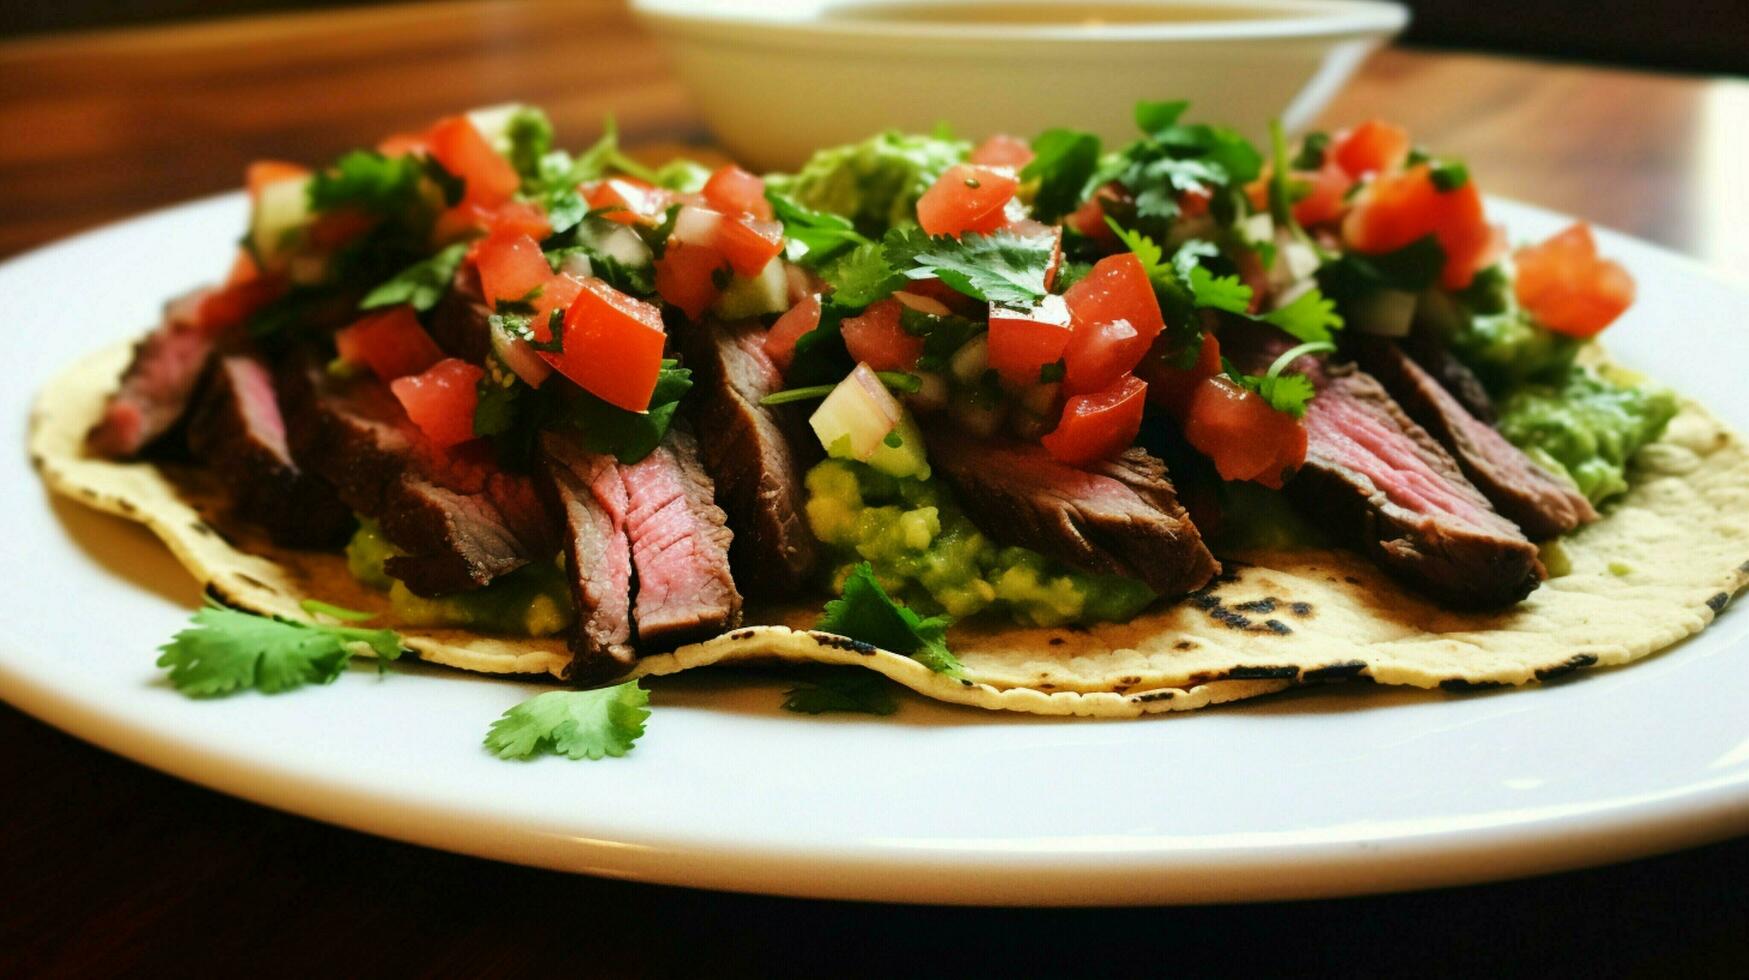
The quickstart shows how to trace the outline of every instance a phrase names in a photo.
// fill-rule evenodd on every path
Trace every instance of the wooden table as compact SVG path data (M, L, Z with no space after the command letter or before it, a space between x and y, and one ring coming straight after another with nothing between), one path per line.
M311 823L207 792L104 754L0 705L0 841L0 976L267 970L310 976L374 973L674 973L691 966L726 973L875 974L910 966L947 970L1242 971L1284 961L1306 971L1405 969L1449 973L1462 961L1566 972L1588 963L1609 972L1722 972L1749 953L1749 839L1613 868L1516 883L1398 896L1261 907L1102 911L1021 911L894 908L730 896L555 875L421 850ZM521 98L548 106L567 144L593 139L606 112L616 113L630 142L707 140L660 53L613 3L462 3L370 9L0 44L0 255L151 207L234 187L244 163L259 156L317 160L460 107ZM1464 155L1489 190L1585 215L1730 268L1749 269L1743 130L1749 123L1749 85L1478 57L1388 51L1377 56L1326 116L1331 126L1376 113L1407 123L1426 144Z

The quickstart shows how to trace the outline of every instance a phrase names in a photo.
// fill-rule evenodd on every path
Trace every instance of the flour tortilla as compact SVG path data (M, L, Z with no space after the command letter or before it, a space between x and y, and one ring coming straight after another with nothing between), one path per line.
M1704 628L1749 581L1749 454L1740 440L1695 404L1685 402L1665 437L1637 458L1632 490L1596 523L1561 541L1571 568L1510 610L1486 614L1450 612L1401 588L1359 556L1336 550L1253 551L1222 556L1228 572L1200 593L1122 625L1045 629L976 621L955 627L951 642L966 669L963 680L936 674L907 657L807 629L819 607L748 610L749 627L638 662L636 675L661 675L704 666L773 660L864 666L933 699L1038 714L1122 717L1195 708L1272 693L1293 685L1355 678L1427 688L1468 689L1542 681L1588 667L1623 664L1658 651ZM150 527L215 598L260 613L302 618L299 601L310 598L387 614L387 598L352 579L340 555L281 549L227 518L212 478L193 467L102 461L83 454L83 438L129 355L121 344L65 370L39 395L31 423L31 458L53 491ZM403 628L406 646L426 661L477 672L560 675L569 657L562 639L495 637L455 629Z

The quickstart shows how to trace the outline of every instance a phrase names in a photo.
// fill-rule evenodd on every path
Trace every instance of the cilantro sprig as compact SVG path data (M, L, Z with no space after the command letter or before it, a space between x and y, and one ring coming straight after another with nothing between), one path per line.
M935 672L957 677L963 673L963 667L947 646L944 633L952 621L950 617L939 615L925 618L893 599L879 584L869 563L861 562L855 566L845 582L841 597L827 602L816 629L863 641L893 652L910 656Z
M1045 276L1053 253L1049 237L1025 237L1000 231L987 235L968 233L959 238L929 235L917 227L895 229L885 236L880 249L888 265L909 279L937 278L957 292L985 302L1031 303L1046 295Z
M625 756L644 733L650 695L635 679L612 687L580 691L548 691L513 706L491 725L483 745L500 759L527 759L539 753L551 753L575 760Z
M428 311L438 303L446 292L469 247L468 242L459 242L409 266L369 292L359 304L360 310L410 303L418 312Z
M262 616L211 602L193 615L191 623L160 648L157 665L168 669L170 683L182 694L196 698L221 697L252 688L271 695L310 684L328 684L338 678L361 645L386 662L400 657L401 638L392 630L296 621L289 618ZM372 614L349 610L314 600L304 601L305 611L357 623L372 618Z
M1308 342L1295 346L1282 353L1262 376L1246 375L1236 370L1230 362L1223 360L1225 371L1234 382L1258 394L1275 410L1300 419L1317 393L1311 380L1306 375L1285 373L1285 369L1300 357L1308 354L1335 351L1334 344L1327 342Z

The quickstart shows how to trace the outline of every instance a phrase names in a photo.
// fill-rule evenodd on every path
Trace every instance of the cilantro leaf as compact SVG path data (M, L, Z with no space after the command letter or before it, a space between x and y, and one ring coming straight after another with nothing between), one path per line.
M421 312L429 310L437 304L449 288L455 273L467 251L468 243L458 242L406 268L368 293L360 303L360 310L408 303Z
M507 710L490 728L483 745L500 759L526 759L544 750L575 760L625 756L644 733L650 695L636 679L612 687L581 691L549 691L535 696Z
M329 684L342 673L353 655L354 644L365 644L382 660L395 660L402 650L399 636L392 630L326 625L258 615L212 604L194 613L191 627L185 627L161 648L156 664L169 669L169 680L178 691L190 697L217 697L252 687L266 693L278 693L312 683ZM321 604L312 608L342 618L353 618L353 612Z
M807 208L787 196L768 189L766 195L778 220L783 224L786 243L786 258L813 268L818 267L847 248L869 244L869 239L857 232L850 220L839 215Z
M1031 144L1034 156L1019 173L1022 180L1039 182L1033 201L1034 217L1047 223L1076 209L1080 203L1083 188L1098 166L1101 145L1097 135L1065 129L1050 129L1039 135Z
M983 324L958 315L950 314L945 316L935 315L905 307L900 310L901 326L907 333L924 338L923 352L917 364L918 368L928 371L946 370L948 359L976 334L985 329Z
M1410 292L1420 292L1435 284L1443 270L1446 258L1444 250L1434 235L1429 234L1395 251L1377 254L1366 254L1350 251L1320 267L1317 273L1320 290L1342 302L1379 288L1395 289Z
M509 430L516 421L516 408L522 391L527 389L512 376L506 380L494 377L491 370L477 382L477 398L473 421L473 431L476 436L495 436Z
M386 157L374 151L355 150L344 155L330 169L317 172L310 181L307 192L311 211L321 212L350 208L381 216L397 216L420 204L420 184L425 170L421 158L413 156Z
M1327 341L1314 341L1303 343L1287 350L1277 357L1265 374L1260 376L1242 374L1226 358L1222 358L1223 370L1234 382L1260 395L1272 409L1301 419L1317 391L1308 376L1286 373L1286 368L1304 355L1334 351L1335 345Z
M1174 254L1172 261L1173 269L1189 289L1195 306L1243 315L1247 314L1253 297L1253 291L1235 275L1216 276L1199 261L1203 258L1219 258L1220 252L1213 243L1202 240L1193 240L1183 244Z
M1332 339L1331 331L1344 327L1344 318L1336 312L1335 301L1324 296L1316 287L1302 293L1291 302L1257 318L1278 327L1303 342L1326 342Z
M937 278L960 293L982 301L1030 303L1046 295L1044 279L1052 254L1051 239L1044 237L1021 237L1005 231L986 235L968 233L958 239L948 236L931 237L918 227L892 229L883 239L881 249L888 263L911 279Z
M506 126L505 135L508 142L508 159L525 182L538 181L541 170L541 161L553 150L554 129L543 111L535 107L523 105L517 108Z
M664 358L647 412L631 412L608 403L586 391L579 391L554 423L576 429L584 447L592 452L611 454L623 464L633 464L647 456L658 446L669 429L681 399L692 386L690 369L680 368L675 360Z
M877 581L870 563L862 562L857 565L846 580L841 597L827 602L816 628L872 644L893 652L910 656L935 672L959 677L964 670L945 644L945 630L953 621L947 616L920 617L913 611L892 599Z
M797 686L786 690L782 707L789 711L814 715L831 712L863 713L885 716L896 713L899 705L892 683L878 672L856 667L826 667L807 672L797 680Z
M833 287L832 298L835 303L852 308L864 307L888 295L902 285L903 280L885 255L881 245L872 242L858 246L822 270L822 277Z
M1151 135L1168 130L1175 125L1189 105L1187 100L1156 101L1148 100L1139 100L1134 107L1134 119L1138 129L1147 134Z

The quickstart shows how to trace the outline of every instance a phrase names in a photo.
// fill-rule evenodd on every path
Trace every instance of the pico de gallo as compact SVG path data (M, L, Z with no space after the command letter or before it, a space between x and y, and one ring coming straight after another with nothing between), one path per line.
M1422 150L1405 130L1378 119L1261 148L1227 128L1186 120L1183 102L1145 102L1136 106L1137 137L1118 148L1073 128L972 140L891 133L819 153L794 173L764 174L682 160L653 168L621 152L614 130L577 156L558 149L540 111L516 104L452 116L315 169L266 160L248 168L251 226L226 284L202 298L197 317L213 333L242 325L262 348L331 335L332 371L374 374L433 446L456 464L526 469L539 431L561 425L598 451L633 464L660 444L694 382L674 338L702 321L759 321L760 349L784 380L763 406L801 405L825 460L807 477L807 518L833 559L820 584L837 590L863 561L886 589L921 611L962 616L993 610L1036 625L1129 619L1158 597L1150 590L995 541L1001 528L977 528L931 466L930 435L941 429L1036 447L1057 465L1091 471L1138 445L1168 458L1192 517L1206 533L1268 512L1244 503L1286 487L1308 461L1307 411L1321 392L1305 365L1333 360L1352 336L1438 338L1487 386L1505 436L1597 505L1623 490L1626 461L1675 413L1669 395L1580 365L1576 352L1632 304L1635 283L1579 223L1542 242L1510 243L1463 162ZM461 273L477 278L491 343L471 356L434 335L433 314ZM1285 334L1286 347L1266 364L1239 365L1222 345L1243 324Z

